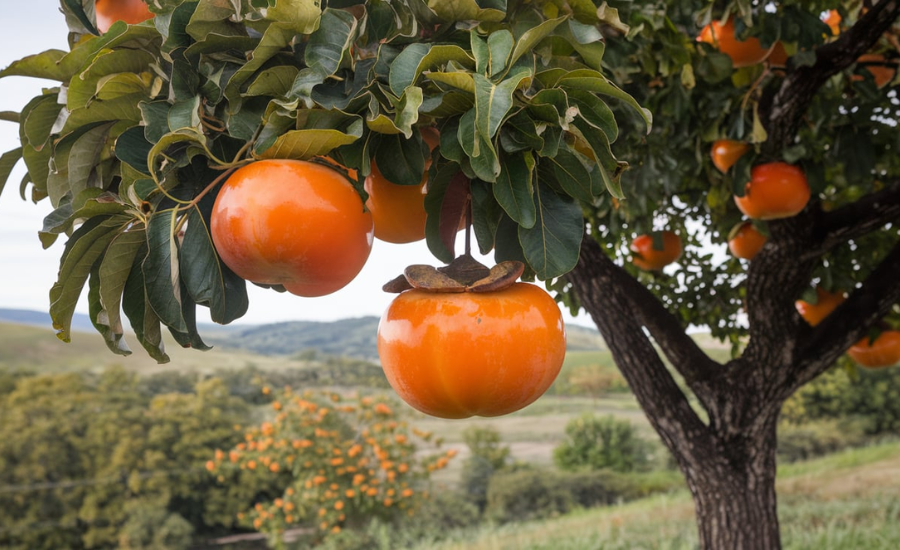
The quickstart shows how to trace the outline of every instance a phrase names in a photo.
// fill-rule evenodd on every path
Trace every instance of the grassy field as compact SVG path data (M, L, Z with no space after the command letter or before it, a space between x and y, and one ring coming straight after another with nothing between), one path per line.
M792 464L779 470L780 519L786 550L896 550L900 543L900 443L889 443L878 446L847 451L813 461ZM685 490L671 494L645 499L618 506L586 510L548 520L457 532L447 542L422 544L417 550L693 550L697 545L692 501Z

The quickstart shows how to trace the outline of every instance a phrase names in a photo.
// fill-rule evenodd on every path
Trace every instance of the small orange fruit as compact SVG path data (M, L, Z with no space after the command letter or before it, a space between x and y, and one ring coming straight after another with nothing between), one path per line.
M771 49L764 49L757 38L751 37L744 41L737 40L735 36L734 18L730 17L724 25L718 21L714 21L702 29L696 41L709 43L730 57L734 68L740 68L755 65L763 61L768 55Z
M873 63L877 65L860 65L860 69L867 71L871 74L877 87L880 88L893 81L896 71L895 67L884 66L886 59L883 55L875 54L866 54L861 56L857 59L857 63ZM860 81L864 80L863 75L852 75L851 80L856 81Z
M892 366L900 362L900 332L893 330L886 330L872 341L866 336L851 347L847 353L853 360L862 366L870 368L880 368Z
M826 16L822 20L831 30L833 36L838 36L840 33L840 26L842 21L842 17L837 10L829 10Z
M795 307L805 321L811 326L816 326L841 304L845 301L844 293L840 292L831 293L817 286L816 291L818 298L817 302L814 304L801 300L795 301Z
M733 234L728 242L729 249L733 255L739 258L751 260L755 257L765 244L767 240L766 236L759 232L751 222L743 222Z
M639 268L648 271L656 271L676 261L682 253L682 243L680 237L670 231L663 231L661 235L663 245L661 250L654 249L654 241L651 235L641 235L635 238L630 245L630 250L635 253L632 263Z
M735 203L741 211L750 218L765 220L784 218L794 216L803 210L810 198L810 189L804 173L800 168L781 162L772 162L754 167L751 172L751 180L745 185L745 193L743 197L734 196Z
M366 203L367 208L372 214L375 226L375 237L383 241L398 244L418 241L425 238L426 215L424 201L427 191L428 170L431 164L431 158L427 157L425 166L426 172L417 186L397 185L387 180L378 168L373 158L371 162L371 173L365 180L365 190L370 195ZM440 138L436 128L424 127L419 130L430 151L438 146Z
M96 0L95 5L95 10L97 26L98 31L102 34L106 33L115 22L121 20L128 24L137 24L152 18L154 15L149 9L147 4L142 0Z
M722 139L714 142L710 153L713 164L723 173L727 172L750 148L750 144L728 139Z

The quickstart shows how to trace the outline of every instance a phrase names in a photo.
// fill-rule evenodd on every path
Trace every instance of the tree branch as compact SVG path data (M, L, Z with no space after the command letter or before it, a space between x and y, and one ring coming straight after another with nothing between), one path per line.
M779 158L782 150L793 143L803 116L818 89L832 76L847 68L874 45L884 32L888 30L900 15L900 0L881 0L835 41L815 49L816 61L812 66L797 67L789 60L788 71L780 87L774 91L774 97L764 99L760 104L769 106L764 117L764 124L768 133L768 138L763 147L763 157Z
M655 426L658 431L669 430L671 437L684 437L684 431L705 430L705 426L690 406L687 399L672 377L641 327L642 319L657 317L656 330L673 330L677 323L660 304L658 311L650 305L649 300L658 301L641 285L611 261L592 238L586 237L582 244L580 261L574 270L567 275L584 307L591 315L613 354L614 359L652 422L678 419L679 429L674 426ZM675 366L686 380L704 404L709 398L700 380L708 380L717 364L706 356L678 326L679 338L668 332L660 339L678 361Z
M805 339L799 354L800 359L792 370L787 391L788 395L829 368L847 349L866 335L868 330L891 310L892 306L900 300L900 242L898 242L884 259L872 272L860 288L854 291L844 303L811 331L809 337Z
M880 228L889 223L900 220L900 178L887 183L882 190L869 194L854 202L831 212L823 213L820 217L814 232L814 236L819 245L810 254L818 255L850 240L867 234Z

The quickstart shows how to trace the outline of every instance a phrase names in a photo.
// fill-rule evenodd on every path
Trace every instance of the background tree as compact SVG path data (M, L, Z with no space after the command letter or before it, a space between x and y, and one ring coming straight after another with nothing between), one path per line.
M156 0L153 22L114 25L96 38L92 0L62 3L71 31L72 52L49 51L17 62L0 76L23 74L59 80L17 114L23 146L0 158L2 176L22 157L29 171L21 190L54 205L41 234L44 246L69 233L49 310L62 339L68 339L72 311L86 283L93 320L112 351L126 355L120 305L145 350L162 362L161 324L184 346L206 348L195 327L196 304L208 306L213 320L227 324L247 308L245 283L220 262L206 229L218 186L231 170L260 158L310 159L323 154L353 170L360 196L375 159L385 179L399 185L419 185L429 157L426 238L436 257L449 262L454 255L452 235L469 203L477 246L500 260L517 259L527 263L526 276L548 281L566 303L589 311L644 411L685 474L695 502L703 548L771 549L780 547L775 488L775 430L781 406L791 394L831 366L849 347L895 324L900 287L900 251L895 223L900 213L896 73L898 0L865 3L809 0L760 5L744 0L723 3L571 0L356 1L273 0L228 6L212 1ZM721 243L741 218L730 197L746 195L752 168L779 160L801 167L812 191L808 206L791 218L755 222L769 239L752 261L713 262L700 243ZM832 314L812 328L795 312L794 301L811 293L811 285L851 294ZM735 358L722 365L706 356L684 331L692 323L736 344ZM724 138L752 145L726 175L716 172L707 154L713 141ZM417 127L435 126L442 137L430 157ZM723 53L735 43L721 32L733 32L754 51ZM683 248L681 260L665 272L642 272L625 259L654 270L675 258ZM702 35L711 45L694 40L713 18L728 23ZM833 8L841 18L825 25L819 15ZM681 379L666 368L654 342Z
M466 429L463 434L463 438L470 451L470 456L464 460L461 478L462 490L469 500L478 506L480 510L484 510L487 502L487 495L488 487L491 477L506 466L509 459L511 450L509 446L501 444L501 435L495 428L474 426Z
M636 471L648 465L649 444L640 437L635 427L628 420L618 420L611 416L598 417L588 413L568 422L565 429L566 437L561 444L554 449L553 457L555 462L562 470L599 469L607 468L616 471L625 472Z

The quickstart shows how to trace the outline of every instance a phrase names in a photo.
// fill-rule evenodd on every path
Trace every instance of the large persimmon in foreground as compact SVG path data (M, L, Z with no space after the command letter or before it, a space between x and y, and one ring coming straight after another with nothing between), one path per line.
M371 251L373 236L372 216L364 210L362 199L348 181L336 171L315 163L293 160L262 160L245 166L234 172L223 185L216 200L211 217L211 234L215 247L225 264L242 278L258 283L283 286L293 294L310 297L328 295L348 284L361 270Z
M634 255L632 262L639 268L648 271L657 271L674 262L680 257L683 248L680 237L671 231L662 231L660 237L662 247L658 249L654 247L654 236L646 234L636 237L629 246Z
M751 179L745 186L744 197L733 196L738 209L751 219L769 220L795 216L805 207L811 197L811 191L804 173L800 168L781 162L773 162L755 166L751 171Z
M532 403L546 391L559 373L565 354L566 336L560 311L554 300L542 288L526 283L515 283L501 290L481 293L472 292L442 293L414 289L403 292L393 301L381 319L378 330L378 351L387 379L401 398L418 410L437 417L455 419L473 416L497 416L511 413Z
M142 0L97 0L95 4L95 10L97 26L98 31L102 34L107 32L112 25L117 21L123 21L128 24L137 24L152 18L154 15L149 9L147 4Z
M862 366L870 368L881 368L891 366L900 362L900 332L893 330L886 330L873 340L867 337L862 339L850 348L847 353L854 361Z

